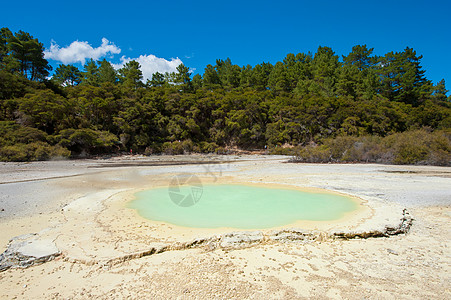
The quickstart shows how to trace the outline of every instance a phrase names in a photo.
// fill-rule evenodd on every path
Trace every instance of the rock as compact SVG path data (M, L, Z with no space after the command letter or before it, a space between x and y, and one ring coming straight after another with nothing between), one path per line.
M387 252L390 254L397 255L399 254L395 251L391 249L387 249Z
M285 230L276 230L271 232L268 237L270 240L277 241L283 241L281 242L290 241L310 241L314 239L314 234L310 233L305 233L300 230L294 229L289 229Z
M406 234L409 232L414 220L407 211L408 210L404 209L402 218L400 220L399 224L392 226L385 226L383 231L378 230L358 232L351 231L347 232L337 232L333 233L333 237L340 239L368 238L387 237L402 234Z
M255 231L251 232L234 232L222 235L220 241L220 247L225 248L240 248L249 246L253 244L259 243L263 241L264 237L263 233L259 231Z
M53 259L61 254L53 241L46 239L41 240L37 239L35 234L29 234L12 238L6 251L0 255L0 272L12 268L25 268L34 265L40 264L49 261Z

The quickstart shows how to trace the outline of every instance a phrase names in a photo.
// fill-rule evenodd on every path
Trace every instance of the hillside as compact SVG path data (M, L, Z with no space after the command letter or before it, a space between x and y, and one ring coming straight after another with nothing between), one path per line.
M228 149L266 149L271 152L296 155L296 161L319 162L382 162L387 163L451 165L451 99L447 94L444 80L434 84L426 78L421 63L422 56L408 46L403 52L390 52L382 56L373 55L373 49L363 45L356 45L348 55L340 57L329 47L319 47L315 53L289 54L280 62L242 66L234 65L230 59L217 59L214 65L207 65L203 74L194 75L186 65L179 65L176 73L156 74L144 84L139 63L130 61L117 71L109 61L88 61L81 70L72 65L59 65L49 79L52 69L44 57L42 43L28 33L21 31L14 33L3 27L0 34L0 161L21 161L44 160L56 157L74 157L128 152L148 154L179 154L192 152L207 153L227 153Z

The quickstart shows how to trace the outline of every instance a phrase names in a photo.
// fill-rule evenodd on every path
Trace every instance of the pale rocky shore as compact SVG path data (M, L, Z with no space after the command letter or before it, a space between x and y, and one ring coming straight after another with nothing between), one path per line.
M151 298L160 299L295 299L310 298L329 299L451 299L451 168L426 166L394 166L371 164L287 164L289 157L277 156L188 156L155 156L151 157L129 156L106 159L20 163L0 163L0 249L0 299L23 299ZM180 173L196 174L204 183L243 183L326 190L355 197L361 202L359 211L336 222L300 222L275 229L244 231L230 228L210 229L190 229L143 219L125 205L137 190L167 186L174 175Z

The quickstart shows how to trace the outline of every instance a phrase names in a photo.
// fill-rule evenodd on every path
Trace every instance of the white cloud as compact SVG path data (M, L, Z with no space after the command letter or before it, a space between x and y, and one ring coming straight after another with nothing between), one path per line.
M126 58L124 55L121 59L121 63L112 65L117 69L122 68L124 64L130 61L135 60L140 64L143 75L143 81L146 82L147 80L152 78L152 74L158 72L163 74L166 72L176 72L176 67L183 63L179 58L172 58L171 60L167 60L163 58L156 57L156 56L151 54L149 55L141 55L137 58Z
M86 41L76 41L72 42L69 46L61 48L60 46L53 41L52 42L49 50L44 51L45 59L52 59L67 64L79 62L83 64L87 61L85 60L91 58L96 60L109 54L119 54L122 50L105 38L102 38L102 43L100 47L94 48Z
M74 41L69 46L61 48L60 46L53 41L52 42L49 50L44 51L45 58L54 60L66 64L76 63L79 62L85 64L86 60L91 58L95 60L98 60L103 57L114 54L119 54L122 50L105 38L102 38L102 42L101 46L94 48L86 41ZM176 67L183 63L181 59L177 58L173 58L169 60L157 57L151 54L149 55L141 55L137 58L131 58L122 56L119 64L112 64L115 69L122 68L124 64L132 60L136 61L140 64L144 82L151 78L154 73L159 72L164 74L166 72L176 72Z

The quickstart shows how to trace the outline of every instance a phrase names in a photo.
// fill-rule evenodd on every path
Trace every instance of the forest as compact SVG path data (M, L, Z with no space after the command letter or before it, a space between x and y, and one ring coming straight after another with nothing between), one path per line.
M427 79L421 64L422 56L408 46L401 52L389 52L382 56L373 55L374 49L364 45L355 45L349 54L339 56L330 47L321 46L313 53L287 54L284 59L273 64L265 62L256 65L237 66L229 59L219 59L206 66L203 73L194 75L187 66L180 64L174 73L156 73L145 83L138 62L130 61L117 71L108 60L95 61L91 59L80 69L73 65L59 65L54 71L44 56L44 45L29 33L21 31L13 33L7 27L0 30L0 161L26 161L111 155L129 152L144 154L231 153L236 150L261 151L272 154L287 154L293 156L293 161L306 162L377 162L381 163L451 165L451 97L448 96L444 80L434 83Z

